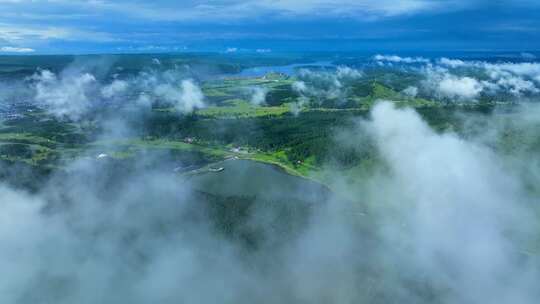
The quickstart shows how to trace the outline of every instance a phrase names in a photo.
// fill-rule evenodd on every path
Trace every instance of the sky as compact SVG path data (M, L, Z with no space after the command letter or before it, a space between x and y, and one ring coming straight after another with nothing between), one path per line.
M0 0L0 53L10 54L85 53L99 53L213 51L221 52L320 51L475 51L540 50L540 0L211 0L207 1L139 0Z

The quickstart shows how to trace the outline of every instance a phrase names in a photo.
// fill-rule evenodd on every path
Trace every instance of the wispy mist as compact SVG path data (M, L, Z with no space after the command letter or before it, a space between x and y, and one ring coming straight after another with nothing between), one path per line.
M466 126L459 132L450 128L434 130L415 109L378 99L365 119L355 115L351 124L333 131L335 148L373 149L378 156L356 176L328 161L317 174L325 176L332 193L320 184L322 196L307 186L290 194L267 184L259 195L219 201L216 195L202 191L196 181L172 170L185 164L166 153L152 153L143 149L132 161L99 156L110 146L94 145L50 174L47 180L33 192L5 184L0 185L0 303L327 303L536 303L540 295L539 232L540 160L533 147L539 144L527 132L534 134L540 126L538 106L530 103L499 113L497 108L490 114L456 113ZM28 80L35 92L35 100L56 117L77 120L90 112L97 103L132 103L144 112L162 104L184 114L205 106L205 98L196 80L181 68L158 70L152 68L125 76L107 76L91 70L69 69L70 73L41 70ZM423 58L380 57L376 61L425 65L415 70L426 78L400 91L410 99L428 91L453 101L477 99L494 85L512 91L500 81L517 77L534 84L537 71L533 66L480 65L487 72L481 77L455 72L469 63L447 59L429 66ZM344 102L349 96L351 85L366 76L361 70L342 67L332 71L302 70L291 87L300 97L292 106L297 108L329 98ZM134 132L121 111L101 123L98 138L128 138ZM267 91L259 87L252 92L253 104L263 105ZM244 185L258 176L238 174L233 183Z

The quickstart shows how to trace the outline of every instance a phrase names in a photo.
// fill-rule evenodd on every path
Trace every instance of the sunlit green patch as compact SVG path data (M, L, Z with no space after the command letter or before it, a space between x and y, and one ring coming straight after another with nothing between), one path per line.
M240 118L251 117L274 116L282 115L289 112L291 108L286 105L275 107L253 105L247 101L240 99L232 99L225 102L226 106L214 106L203 109L197 111L197 115L208 118Z

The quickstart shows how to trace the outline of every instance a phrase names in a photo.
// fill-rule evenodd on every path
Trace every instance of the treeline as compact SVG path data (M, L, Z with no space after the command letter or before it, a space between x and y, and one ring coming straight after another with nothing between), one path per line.
M173 140L181 140L188 137L211 144L247 147L267 152L277 152L284 151L291 162L303 161L312 156L319 164L331 158L336 160L343 165L353 165L359 158L353 148L336 148L335 135L338 130L352 126L353 118L368 113L363 111L349 112L313 111L315 112L304 112L297 116L290 114L274 117L247 118L241 119L204 119L194 114L180 117L172 113L160 113L149 118L141 129L142 135L157 138L169 138Z

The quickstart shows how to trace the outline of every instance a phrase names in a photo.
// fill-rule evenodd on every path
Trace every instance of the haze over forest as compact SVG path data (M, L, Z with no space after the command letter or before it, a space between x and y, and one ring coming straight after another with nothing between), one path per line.
M424 303L428 304L537 303L540 296L540 98L539 5L534 1L401 0L397 1L181 1L0 1L0 270L0 304L134 303Z

